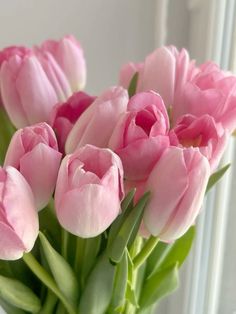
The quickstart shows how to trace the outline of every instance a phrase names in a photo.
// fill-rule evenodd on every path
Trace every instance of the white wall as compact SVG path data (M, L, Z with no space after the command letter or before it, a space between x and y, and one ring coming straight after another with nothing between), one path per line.
M88 66L88 81L87 90L94 93L100 92L104 89L117 82L118 72L121 64L130 60L142 60L146 54L154 49L154 32L155 0L85 0L0 0L0 48L9 45L16 44L31 45L42 41L47 38L59 38L65 34L74 34L81 42L84 48Z

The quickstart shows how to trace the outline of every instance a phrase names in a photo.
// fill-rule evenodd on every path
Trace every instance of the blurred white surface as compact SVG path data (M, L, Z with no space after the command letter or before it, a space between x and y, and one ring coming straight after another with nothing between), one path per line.
M59 38L66 34L74 34L81 43L84 49L88 67L88 81L87 90L93 93L99 93L104 89L112 85L116 84L120 65L130 60L142 60L146 54L154 49L154 36L155 0L150 0L146 1L140 0L85 0L43 0L39 1L35 0L0 0L0 48L14 44L31 45L39 43L48 38Z

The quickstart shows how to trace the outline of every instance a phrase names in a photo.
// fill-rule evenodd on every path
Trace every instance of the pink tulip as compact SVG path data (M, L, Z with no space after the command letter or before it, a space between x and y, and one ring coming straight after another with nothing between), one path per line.
M19 170L29 184L33 192L38 210L41 209L47 205L51 197L54 190L61 158L61 153L58 152L58 148L56 138L54 133L50 126L45 123L40 123L33 126L18 130L13 136L8 149L5 160L5 166L12 166Z
M123 197L123 171L121 162L118 156L108 149L103 149L90 145L86 145L63 159L59 172L56 188L55 197L55 204L57 216L62 226L71 233L84 238L90 237L94 237L106 230L118 215L120 211L120 202Z
M147 181L146 190L151 191L151 198L144 213L144 222L147 229L152 235L157 236L163 241L172 241L182 236L194 222L201 208L206 188L210 173L210 167L206 158L201 154L197 148L187 148L169 147L163 154L153 169Z
M33 247L38 234L39 227L37 214L31 189L22 175L13 167L7 167L4 169L0 167L0 242L0 259L7 260L15 260L21 258L24 253L30 251Z
M165 106L160 96L153 92L144 92L135 95L130 100L128 104L128 112L122 115L114 130L109 143L109 147L117 153L121 159L124 167L125 178L132 181L145 180L148 176L153 167L163 152L169 145L169 139L168 135L169 129L169 121Z
M22 46L9 46L11 47L7 47L0 51L0 68L4 61L8 61L11 57L17 55L23 58L24 56L28 54L28 55L31 54L31 50L29 48Z
M194 65L194 62L189 60L189 56L186 50L182 49L179 53L175 47L171 46L169 47L162 47L157 49L152 53L146 57L144 63L134 64L130 63L122 67L120 75L120 81L121 85L127 88L134 73L137 72L139 73L137 88L137 92L152 90L160 94L163 99L165 104L167 107L172 106L176 97L179 98L179 95L182 89L183 84L193 76L197 70Z
M216 64L209 62L200 66L199 73L184 85L181 97L175 101L173 108L173 116L175 123L178 118L184 114L191 114L199 117L205 114L211 115L216 121L222 123L223 127L227 129L231 132L236 128L236 78L221 70L219 68Z
M11 57L15 55L19 55L19 56L23 57L28 54L30 54L31 50L26 47L20 46L10 46L0 51L0 68L1 70L1 66L5 60L6 62ZM3 103L1 96L1 87L0 89L0 105L4 104Z
M81 147L87 144L94 145L100 147L107 147L110 137L115 126L121 114L125 112L127 108L128 98L128 92L121 87L112 87L106 91L93 102L87 110L83 113L75 124L68 136L66 144L66 152L69 153L73 152L76 148Z
M66 75L56 61L53 56L49 53L39 49L34 49L35 53L49 80L54 89L56 94L59 101L64 101L73 94L72 90L70 86L70 84Z
M58 140L59 147L61 152L64 152L64 148L67 137L72 128L78 119L81 115L91 104L96 98L91 96L83 92L77 92L72 95L65 103L60 103L56 105L53 109L51 116L51 120L50 124L56 132Z
M217 167L225 149L227 143L228 135L223 128L221 124L214 121L214 118L208 115L204 115L198 118L191 115L186 115L179 119L175 127L170 131L171 144L184 147L199 147L200 152L207 158L210 163L213 172Z
M143 69L144 64L142 63L134 63L130 62L127 64L123 65L120 71L119 84L125 88L128 89L128 88L135 73L140 73ZM139 87L136 88L139 89ZM140 83L140 80L139 81Z
M18 128L19 128L42 121L48 121L49 115L53 106L58 102L58 99L55 91L53 87L36 57L30 53L26 52L25 54L21 52L21 53L13 55L2 63L0 71L0 85L2 100L6 110L13 124Z
M82 49L78 41L72 36L66 36L58 41L52 40L48 40L43 43L41 47L42 50L51 54L55 59L65 74L69 82L71 88L73 92L79 91L84 88L86 80L86 65Z

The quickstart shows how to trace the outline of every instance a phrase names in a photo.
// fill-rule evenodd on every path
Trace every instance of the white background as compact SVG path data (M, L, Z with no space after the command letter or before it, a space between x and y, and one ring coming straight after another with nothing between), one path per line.
M118 0L4 0L0 0L0 48L14 44L30 45L37 44L48 38L59 38L66 34L74 34L80 41L84 49L88 67L88 82L86 90L93 94L99 93L104 89L117 83L119 69L122 64L130 60L136 61L143 60L146 54L152 51L156 45L164 42L177 45L179 47L185 46L190 50L191 56L202 62L207 57L213 58L217 61L221 60L219 55L209 52L214 38L220 36L221 30L220 18L212 32L209 32L211 19L209 14L215 10L222 11L225 3L229 4L236 0ZM178 293L167 301L163 302L157 313L162 314L233 314L236 309L236 253L235 232L236 226L235 193L230 193L230 199L229 214L225 215L224 226L226 233L222 233L225 237L220 239L223 244L220 252L224 257L222 267L217 269L217 274L210 273L213 266L218 266L217 261L209 260L209 255L214 256L217 246L212 250L211 244L215 237L214 229L209 235L204 228L201 240L201 259L198 252L197 257L192 254L192 259L186 264L183 276L182 287ZM216 283L219 289L218 305L209 309L207 298L207 290L203 286L209 282L209 288L214 281L211 277L215 275L219 279ZM208 218L214 226L215 219L214 206L208 210ZM195 288L195 305L185 307ZM236 188L236 180L233 180L232 191ZM231 173L236 178L236 172L232 168ZM197 268L195 260L199 257L199 263ZM223 272L222 281L220 276L219 269ZM215 3L222 4L215 9ZM168 10L163 4L169 3ZM222 37L227 39L227 34Z

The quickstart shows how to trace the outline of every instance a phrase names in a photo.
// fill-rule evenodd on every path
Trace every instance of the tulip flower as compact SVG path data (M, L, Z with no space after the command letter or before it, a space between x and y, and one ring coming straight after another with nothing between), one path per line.
M28 182L33 192L38 210L41 209L47 205L51 197L54 190L61 158L61 154L58 150L58 147L55 135L51 127L45 123L39 123L39 124L21 129L16 132L12 138L7 151L4 165L6 166L10 165L18 169Z
M30 251L33 247L38 234L39 226L37 213L32 192L28 184L22 175L14 167L7 167L4 169L0 167L0 242L0 259L7 260L15 260L21 258L24 253Z
M58 143L61 152L64 152L64 148L67 137L72 128L78 119L81 115L91 104L96 98L91 96L83 92L77 92L72 95L65 103L60 103L55 106L52 111L50 123L57 135Z
M72 90L69 83L68 79L65 74L52 55L39 49L35 49L34 51L37 57L52 86L57 96L58 101L67 101L65 100L73 94Z
M108 149L104 149L89 145L80 148L70 155L67 155L63 160L59 171L55 194L55 203L56 213L60 223L65 229L74 234L83 238L94 237L98 235L108 228L118 215L120 211L120 202L123 197L123 170L121 162L118 156Z
M146 190L151 192L151 197L144 213L144 223L147 230L153 235L158 237L163 241L172 241L182 236L195 221L202 205L204 196L210 173L210 167L207 158L201 154L198 148L190 148L168 147L153 169L146 183Z
M2 63L0 71L0 83L1 95L4 106L13 124L18 128L22 127L43 121L48 121L50 112L54 105L58 102L58 98L54 89L43 69L37 58L29 52L25 54L16 54L12 56L7 60Z
M66 36L58 41L52 40L48 40L43 43L40 48L45 52L50 53L55 59L65 74L69 82L71 88L73 92L79 91L84 88L86 81L86 65L82 49L78 41L72 36Z
M22 46L10 46L0 51L0 68L4 61L8 60L10 57L16 55L16 54L22 57L27 54L30 53L30 49L27 48ZM1 87L0 89L0 105L2 105L3 104L1 96Z
M198 147L200 151L208 160L211 166L211 170L213 171L217 168L226 146L229 135L227 131L225 131L220 123L216 123L213 117L208 115L204 115L198 118L191 115L185 115L178 120L176 125L170 132L171 144L173 145L185 147Z
M172 106L174 102L175 98L179 98L181 93L183 84L191 78L198 70L194 65L194 61L190 61L187 51L183 49L179 52L175 47L171 46L167 47L162 47L157 49L152 53L146 57L144 63L137 63L139 64L129 63L123 66L120 72L120 84L127 89L135 72L138 72L137 92L140 92L152 90L160 94L165 103L166 107Z
M224 128L229 130L229 132L233 132L236 128L236 77L223 71L215 64L211 62L207 62L199 67L199 73L197 74L183 86L181 96L175 100L173 107L173 121L176 122L183 114L191 114L198 117L207 114L213 117L217 123L221 123Z
M114 130L109 142L109 147L117 153L121 159L123 164L125 179L133 181L145 180L165 149L169 146L169 139L168 135L169 129L169 121L165 106L160 96L153 92L145 92L137 94L131 98L128 104L128 111L121 116Z
M93 102L87 110L83 113L75 124L68 136L66 143L66 152L69 153L73 152L75 149L83 146L87 144L94 145L100 147L107 147L110 138L114 128L121 114L125 112L127 108L128 98L128 94L126 90L121 87L112 87L106 91Z

